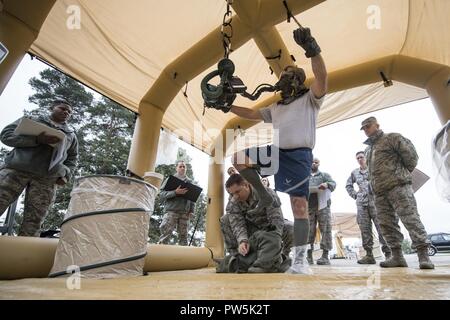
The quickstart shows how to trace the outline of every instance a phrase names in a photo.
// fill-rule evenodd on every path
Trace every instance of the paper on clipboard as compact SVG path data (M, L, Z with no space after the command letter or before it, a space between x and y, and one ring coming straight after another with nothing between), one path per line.
M319 188L318 197L318 210L321 210L328 206L328 201L331 197L331 193L330 189L320 190Z
M20 135L26 135L37 136L43 132L48 135L57 136L60 140L60 142L50 145L53 147L53 151L52 156L49 167L49 171L57 164L63 160L66 141L66 137L64 132L60 130L50 127L42 123L32 120L28 118L22 118L15 130L13 134Z
M62 141L65 139L65 133L62 131L48 126L42 123L32 120L28 118L22 118L15 130L13 134L20 135L26 135L37 136L43 132L44 132L48 135L56 136ZM62 142L50 145L54 147Z
M2 63L4 59L5 59L9 52L8 50L4 44L0 42L0 63Z
M412 187L414 191L414 193L420 189L430 178L430 177L418 169L416 167L411 174L412 176Z

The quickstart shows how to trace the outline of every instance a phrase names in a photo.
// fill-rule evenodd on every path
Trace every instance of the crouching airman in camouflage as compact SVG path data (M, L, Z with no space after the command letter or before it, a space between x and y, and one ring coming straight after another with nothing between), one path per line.
M226 253L233 255L238 254L238 249L239 245L235 236L231 228L229 218L229 214L227 213L220 218L220 224L222 235L224 239ZM290 251L293 245L293 236L294 222L284 219L283 231L282 236L282 249L283 259L287 259L289 257ZM233 174L240 174L234 167L229 167L227 172L230 177ZM270 188L270 184L267 178L260 179L266 188ZM232 201L233 197L230 193L228 203Z
M220 218L220 224L222 235L224 239L225 247L226 252L231 255L235 255L238 254L238 249L239 245L235 236L232 230L228 212ZM282 250L283 260L289 257L290 251L292 247L293 243L293 222L286 219L284 219L283 229L282 236Z
M357 222L361 231L363 247L367 255L358 261L359 264L377 264L373 255L373 245L372 222L373 222L378 233L379 240L382 245L382 250L387 260L391 255L391 251L382 235L382 233L379 225L373 196L369 191L369 186L368 173L365 156L363 151L358 151L356 155L357 162L359 163L360 167L353 170L346 184L346 189L351 198L356 199L357 211ZM355 190L354 186L355 182L358 186L358 191Z
M375 204L382 233L392 251L392 256L385 261L380 263L380 267L407 267L401 248L403 237L398 223L400 219L410 235L413 247L417 249L420 269L434 269L434 265L428 257L428 245L427 234L419 216L413 191L411 173L417 165L418 156L414 147L410 140L397 133L386 134L381 130L375 117L369 117L362 122L362 129L368 138L365 142L368 146L366 153L371 188L375 196Z
M217 272L246 272L253 273L284 272L290 267L290 260L282 264L282 236L284 224L279 198L273 190L267 189L275 201L269 206L256 211L249 211L256 207L259 201L258 194L254 191L252 186L239 174L232 174L226 182L226 188L232 197L229 202L226 209L226 214L221 220L222 232L223 232L227 249L230 254L221 262L217 268ZM232 233L233 237L225 236L230 234Z

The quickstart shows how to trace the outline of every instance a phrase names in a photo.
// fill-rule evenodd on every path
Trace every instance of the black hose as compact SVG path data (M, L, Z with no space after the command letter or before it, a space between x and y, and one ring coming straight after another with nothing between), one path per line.
M273 92L279 90L277 86L273 86L269 84L260 84L253 92L252 94L251 94L247 92L242 93L241 95L251 100L257 100L263 92Z

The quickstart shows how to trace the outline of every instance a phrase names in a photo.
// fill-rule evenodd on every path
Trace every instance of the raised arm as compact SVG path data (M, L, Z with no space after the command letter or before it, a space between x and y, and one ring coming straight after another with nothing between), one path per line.
M230 110L233 113L242 118L250 120L258 121L263 120L261 113L257 110L241 107L233 105Z
M311 62L313 73L315 78L313 82L310 87L313 93L316 98L320 98L326 94L327 90L327 72L325 64L321 54L319 54L311 58Z
M310 87L313 93L316 98L320 98L326 94L327 88L327 73L324 61L321 55L321 50L315 39L312 36L309 28L299 28L294 31L294 39L298 45L302 47L305 51L306 58L311 58L312 69L315 78L313 82Z

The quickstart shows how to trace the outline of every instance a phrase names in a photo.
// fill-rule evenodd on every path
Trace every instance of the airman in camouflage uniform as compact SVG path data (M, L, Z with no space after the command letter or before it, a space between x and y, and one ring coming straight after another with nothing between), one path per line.
M7 126L3 129L0 135L2 143L13 148L5 158L5 163L0 166L0 215L18 198L24 189L26 189L23 221L19 230L19 236L39 236L41 225L54 198L57 185L64 185L71 177L77 163L78 155L78 142L74 130L66 124L72 112L72 108L66 100L55 100L51 106L51 113L49 117L31 118L47 126L64 132L65 136L63 155L60 160L49 170L50 163L55 149L50 145L55 145L61 141L58 137L42 133L37 136L15 134L15 130L19 124L22 118Z
M357 160L360 165L360 167L352 171L352 172L346 183L346 190L351 197L356 200L357 208L357 222L361 231L361 234L363 246L367 255L358 261L359 264L375 264L376 262L373 253L373 243L372 222L373 222L378 232L379 240L382 245L382 250L387 258L391 256L391 251L383 237L377 218L376 209L373 195L369 193L369 186L368 173L365 156L363 151L359 151L356 155ZM354 186L355 182L358 186L359 190L355 190Z
M330 191L334 191L336 187L336 183L329 174L318 170L320 163L319 159L315 158L314 157L312 165L312 171L309 183L310 194L308 204L310 228L309 237L309 243L311 247L307 253L307 257L308 263L313 264L312 251L314 247L316 232L316 227L318 223L321 236L320 248L323 250L322 257L317 260L317 265L329 265L330 263L328 255L332 247L331 210L330 212L331 200L328 200L326 207L320 210L318 208L319 203L317 190L324 190L329 189Z
M238 243L236 238L231 228L229 218L229 214L227 213L220 218L220 225L225 244L225 250L230 254L235 256L238 252ZM282 236L282 253L284 257L289 257L290 251L292 247L293 243L293 222L286 219L284 219L283 231Z
M232 174L226 183L227 190L233 197L229 202L226 209L226 215L221 219L222 231L225 234L233 233L233 237L225 237L225 240L227 249L231 248L230 253L233 252L241 267L234 271L255 273L272 272L285 272L281 269L282 255L282 235L284 226L284 222L280 206L281 202L275 192L269 188L266 190L270 193L274 200L273 204L267 208L262 208L258 211L253 210L257 205L259 200L258 195L250 184L246 181L238 174ZM290 261L286 265L286 269L290 266ZM227 219L229 224L225 223Z
M407 267L401 248L403 237L398 223L400 218L411 238L413 247L417 249L420 269L433 269L434 266L428 256L428 245L427 234L419 216L413 190L411 173L417 165L418 156L414 147L410 140L397 133L385 134L379 127L376 118L371 117L362 121L362 129L368 138L365 142L368 146L366 153L371 188L375 196L375 204L382 233L392 251L392 257L379 264L383 267Z
M225 249L229 254L234 255L238 253L238 246L237 240L232 231L231 226L229 220L229 216L227 212L225 215L220 218L220 224L221 230L224 240L225 245ZM284 219L283 231L282 236L282 251L283 257L289 257L290 251L293 245L293 234L294 226L293 222L286 219ZM230 175L235 174L239 174L237 170L233 167L230 167L226 172ZM270 188L270 184L267 178L261 179L263 183L266 188ZM227 207L233 198L231 194L229 197Z
M165 213L160 226L160 237L158 243L163 244L168 244L175 228L177 228L179 244L186 246L188 243L187 238L188 234L189 220L193 214L195 207L195 203L180 196L186 193L189 189L179 187L175 190L169 191L163 191L164 188L168 180L168 177L161 186L159 195L162 202L164 202ZM174 176L181 180L188 182L192 181L185 176L186 168L185 161L178 161L176 168L177 173Z

